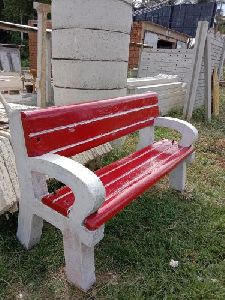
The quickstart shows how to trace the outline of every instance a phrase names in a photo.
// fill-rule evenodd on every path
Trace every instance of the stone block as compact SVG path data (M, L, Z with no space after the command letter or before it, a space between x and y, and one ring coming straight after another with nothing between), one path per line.
M86 61L64 60L53 60L52 63L54 86L81 89L120 89L126 87L127 79L127 62L94 61Z
M65 58L69 59L86 60L101 60L124 61L128 61L129 51L129 42L130 36L127 34L115 32L111 32L102 30L95 30L76 28L70 28L72 29L53 30L53 39L52 37L53 45L53 58Z
M131 26L132 22L132 0L75 0L52 0L52 13L53 29L72 28L83 28L100 29L112 31L117 31L126 33L130 33Z
M55 105L57 106L73 104L87 102L95 101L97 100L114 98L127 95L126 94L126 88L124 89L112 90L84 90L74 89L62 88L54 87L54 92L55 98L54 96Z

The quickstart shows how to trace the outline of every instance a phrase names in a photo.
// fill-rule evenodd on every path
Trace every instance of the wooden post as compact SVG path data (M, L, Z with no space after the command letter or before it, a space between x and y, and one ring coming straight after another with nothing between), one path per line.
M47 16L51 11L51 6L46 4L35 2L34 3L34 7L37 11L38 17L38 53L37 74L37 102L38 106L42 107L46 107L46 58L47 38L46 34L47 24L46 25L47 20Z
M222 79L223 77L223 68L225 56L225 37L224 40L223 45L222 52L218 68L218 73L219 79Z
M219 115L219 102L220 98L219 89L219 80L217 68L215 66L213 74L213 116L216 117Z
M199 78L202 62L207 34L208 28L208 22L206 21L201 21L203 22L199 22L199 23L196 35L195 48L194 58L193 63L193 67L192 76L187 95L187 100L184 109L184 118L190 120L192 116L195 101Z
M46 102L52 104L53 104L54 100L53 102L52 84L52 67L51 63L52 55L52 38L51 34L47 33L47 45L46 62Z
M143 23L142 22L141 35L141 45L139 51L138 64L137 69L138 67L137 73L137 77L141 77L139 75L140 70L140 66L141 58L144 47L143 48L144 41L145 31L143 27Z
M211 37L208 33L205 45L204 58L204 68L205 88L205 117L208 122L211 122L211 114L212 114L211 110L212 98L211 88L212 82L211 84L212 70L211 51Z

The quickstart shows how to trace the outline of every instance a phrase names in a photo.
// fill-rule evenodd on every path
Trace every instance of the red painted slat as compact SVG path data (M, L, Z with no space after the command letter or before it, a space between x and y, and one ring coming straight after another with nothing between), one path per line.
M150 94L138 95L89 103L74 105L63 107L58 107L34 111L27 111L22 113L22 122L24 130L25 141L27 150L29 156L38 156L52 151L61 155L67 156L71 156L84 151L143 128L152 125L154 121L149 119L159 116L156 94ZM62 126L69 126L69 128L62 128ZM115 118L114 114L119 114ZM137 111L129 112L134 109ZM85 139L88 142L84 143Z
M133 132L135 128L139 129L144 127L148 124L154 124L152 119L149 123L149 118L156 117L158 114L158 107L152 107L152 108L137 112L131 113L125 117L124 115L116 117L112 119L103 120L99 120L93 123L85 124L75 125L71 128L64 129L39 135L29 138L29 146L34 150L36 155L41 155L43 150L45 151L47 145L48 152L56 150L60 148L66 147L69 145L75 145L69 150L73 155L82 151L89 149L90 145L92 148L92 142L95 142L95 146L103 144L102 139L108 141ZM65 151L56 151L56 153L60 152L63 156ZM146 123L138 124L139 122L143 122L143 120L147 120ZM109 133L115 130L115 133ZM76 147L75 144L79 144ZM104 137L105 133L107 135ZM123 128L123 130L119 130ZM84 142L89 141L91 142Z
M177 153L180 151L177 149L177 145L171 145L171 141L165 141L165 143L158 142L158 151L152 152L145 157L140 160L135 161L129 169L127 166L123 167L124 173L116 176L117 170L114 174L114 178L110 178L110 177L101 179L106 188L108 196L106 202L110 202L112 197L114 198L130 186L140 181L143 177L148 176L156 170L162 166L167 164L168 161L171 161L176 158Z
M46 196L42 198L42 203L50 207L58 212L63 215L66 216L68 215L70 207L74 204L74 196L71 190L71 189L66 186L61 188L54 193Z
M135 123L132 127L132 128L121 130L115 135L114 134L112 139L112 135L102 136L98 139L94 139L89 141L86 141L85 144L82 144L74 146L68 145L68 147L67 148L59 149L58 147L57 151L52 152L66 157L70 157L74 155L90 149L106 143L113 140L114 139L119 138L128 134L139 130L148 126L152 126L154 123L154 121L147 121L141 125L136 125ZM38 156L47 153L49 153L49 150L48 145L44 145L44 148L38 148L35 144L35 146L31 148L31 146L29 149L29 143L27 143L28 147L28 155L32 157L33 156ZM61 139L64 139L63 135Z
M192 146L188 148L184 148L177 152L174 159L173 157L164 164L155 168L153 172L149 172L149 174L145 174L141 179L139 178L129 186L122 190L114 197L107 201L102 205L97 212L86 218L85 222L85 226L90 230L95 230L108 221L122 210L141 194L151 187L163 177L167 174L171 172L179 163L182 160L188 156L195 150Z
M111 171L108 167L105 171L105 167L101 170L96 172L99 177L103 183L109 185L109 183L113 181L121 176L124 178L125 174L129 172L135 168L137 168L137 173L138 175L139 171L140 168L143 172L143 168L147 168L148 169L153 163L155 167L155 161L156 159L162 152L167 150L169 146L168 142L164 141L164 142L157 143L147 151L146 149L138 155L137 154L129 156L129 160L126 162L120 161L120 165L116 166L114 164L111 168ZM160 160L160 157L158 157L158 160ZM140 165L144 164L144 166ZM132 179L132 174L131 177Z
M86 121L91 119L100 117L101 118L107 115L114 114L123 111L125 111L149 105L158 105L157 94L155 93L147 93L140 95L134 95L130 96L98 101L79 104L57 107L52 107L45 109L40 109L32 111L27 111L23 112L22 116L23 122L26 128L29 133L33 132L33 133L53 128L60 126L65 126L72 123L77 122Z
M185 148L179 147L177 144L167 140L164 140L156 143L132 154L129 156L101 169L96 171L96 175L100 177L106 189L106 200L97 212L88 217L85 221L85 226L90 230L94 230L98 228L109 220L138 196L177 166L177 164L192 153L195 149L193 147ZM53 201L64 194L65 194L71 191L68 187L64 187L54 194L43 198L43 203L51 207L60 213L66 216L68 215L69 205L74 203L74 196L70 195L54 203ZM114 183L110 185L111 181L115 181ZM121 177L118 181L114 180Z
M155 157L153 157L149 162L149 160L142 162L142 166L138 166L134 169L128 174L125 174L113 182L110 181L106 186L108 195L107 202L110 202L112 198L114 198L126 189L130 189L128 188L136 184L147 176L152 176L156 170L158 171L162 166L166 166L167 165L171 162L175 163L177 158L178 159L179 159L177 151L172 154L170 154L162 152Z

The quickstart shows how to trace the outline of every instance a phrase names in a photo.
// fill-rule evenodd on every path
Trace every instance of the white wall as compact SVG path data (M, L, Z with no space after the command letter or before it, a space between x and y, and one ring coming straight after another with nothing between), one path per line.
M142 53L140 62L139 67L138 77L143 77L156 76L159 74L178 75L179 81L185 82L189 81L191 75L193 54L193 50L187 49L154 49L144 48Z
M177 108L181 109L186 101L187 84L184 86L181 85L190 81L192 68L193 50L187 49L152 49L144 48L141 57L138 75L138 77L145 77L156 76L160 74L177 75L176 83L160 86L152 86L152 91L159 92L159 102L161 114L166 114L170 111ZM167 88L164 92L164 90L167 86Z
M138 77L145 77L156 76L159 74L178 75L178 80L185 83L189 84L191 80L193 66L194 56L194 49L152 49L144 48L141 55L138 74ZM211 50L212 71L215 66L218 68L219 65L223 56L224 44L224 37L218 33L215 35L213 31L209 31L208 36L210 34L212 51ZM195 102L195 108L204 105L205 96L204 60L203 58L202 65L198 85Z

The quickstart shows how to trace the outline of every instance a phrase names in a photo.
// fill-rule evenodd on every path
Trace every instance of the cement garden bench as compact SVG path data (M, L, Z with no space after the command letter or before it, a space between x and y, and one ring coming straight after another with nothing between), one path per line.
M60 229L63 237L67 279L86 292L95 281L94 247L104 236L104 224L111 219L128 205L138 196L166 175L170 173L170 186L176 190L183 191L185 186L186 170L186 164L194 152L193 144L196 140L198 135L197 130L187 122L176 119L159 117L158 101L156 93L149 93L102 101L54 108L23 111L14 110L10 114L10 127L13 147L15 154L21 192L17 237L25 248L29 249L39 242L42 233L43 219ZM105 143L129 134L139 130L139 137L138 150L134 153L101 169L94 173L82 165L68 158L69 157ZM179 143L173 141L165 140L154 142L154 126L168 127L181 133L182 137ZM62 182L66 185L53 194L48 194L46 182L46 175Z

